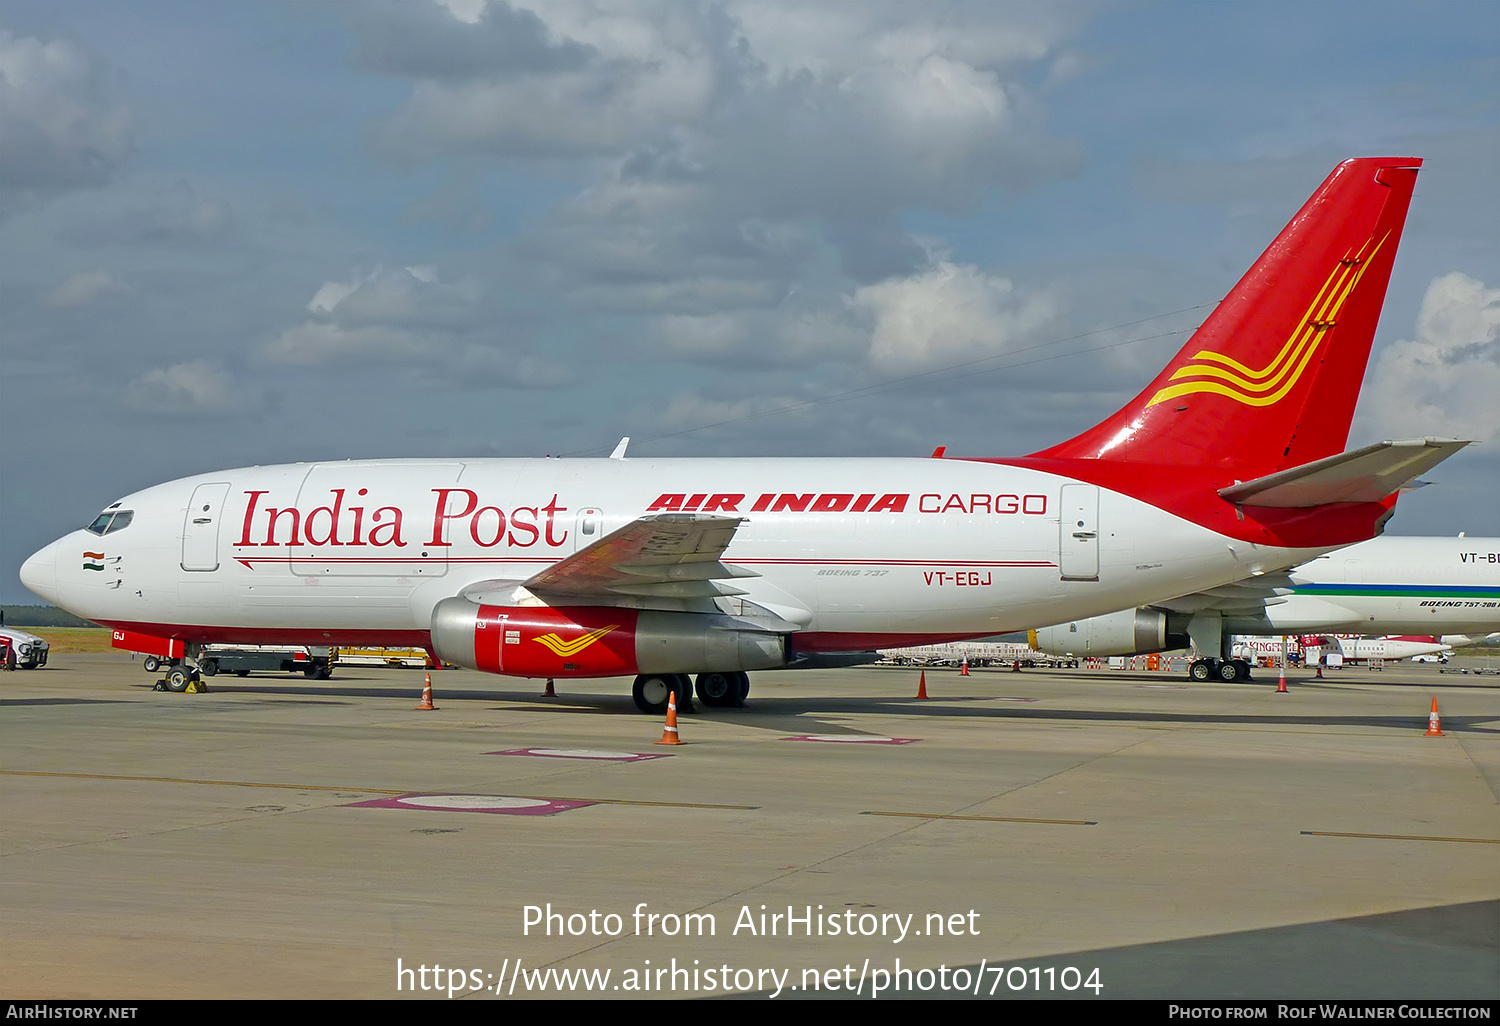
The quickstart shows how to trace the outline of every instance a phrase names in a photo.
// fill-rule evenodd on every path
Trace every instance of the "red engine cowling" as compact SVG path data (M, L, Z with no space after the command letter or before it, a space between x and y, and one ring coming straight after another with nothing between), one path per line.
M461 597L442 600L434 610L431 634L434 650L443 661L486 672L526 677L553 678L623 676L646 673L696 673L775 668L787 664L786 635L755 629L741 620L722 614L674 612L591 606L512 606L478 605Z

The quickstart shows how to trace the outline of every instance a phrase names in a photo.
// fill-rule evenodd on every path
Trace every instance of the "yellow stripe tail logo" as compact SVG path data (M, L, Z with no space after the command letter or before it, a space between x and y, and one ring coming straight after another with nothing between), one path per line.
M606 635L619 628L620 624L613 624L590 631L571 641L567 641L554 632L539 636L534 640L562 658L572 657L592 645Z
M1389 232L1377 241L1372 237L1356 252L1348 252L1330 274L1291 335L1278 353L1265 367L1254 369L1224 354L1208 350L1199 351L1188 364L1173 373L1169 380L1192 379L1157 390L1146 407L1186 395L1198 393L1218 394L1247 405L1261 407L1275 405L1295 387L1371 262L1389 236Z

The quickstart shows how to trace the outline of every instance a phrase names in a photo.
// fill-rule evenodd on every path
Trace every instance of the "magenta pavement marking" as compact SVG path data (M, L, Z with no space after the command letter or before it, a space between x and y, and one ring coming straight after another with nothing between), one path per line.
M629 762L671 757L670 753L643 754L630 752L601 750L554 748L522 748L485 753L495 755L508 755L568 759Z
M875 736L855 735L799 735L782 738L781 740L847 744L872 744L899 745L912 743L921 739L909 738L895 738Z

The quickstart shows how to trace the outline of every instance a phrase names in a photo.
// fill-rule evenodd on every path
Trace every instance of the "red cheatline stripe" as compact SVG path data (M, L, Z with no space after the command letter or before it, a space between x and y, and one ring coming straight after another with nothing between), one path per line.
M733 559L729 561L737 565L841 565L864 566L948 566L971 567L1052 567L1055 563L1048 561L1004 561L982 560L891 560L869 559Z
M297 563L364 564L510 564L555 565L546 561L521 557L452 557L448 558L392 557L341 557L284 556L280 557L234 557L236 561L247 565L254 563L292 564ZM736 565L924 566L1043 568L1057 566L1053 561L936 560L826 559L732 559L728 561Z

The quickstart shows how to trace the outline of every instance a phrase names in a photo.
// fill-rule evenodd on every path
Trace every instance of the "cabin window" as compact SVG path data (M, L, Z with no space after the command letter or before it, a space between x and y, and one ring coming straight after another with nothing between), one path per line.
M105 510L85 529L91 533L102 536L114 533L128 527L133 518L133 511L117 511Z

